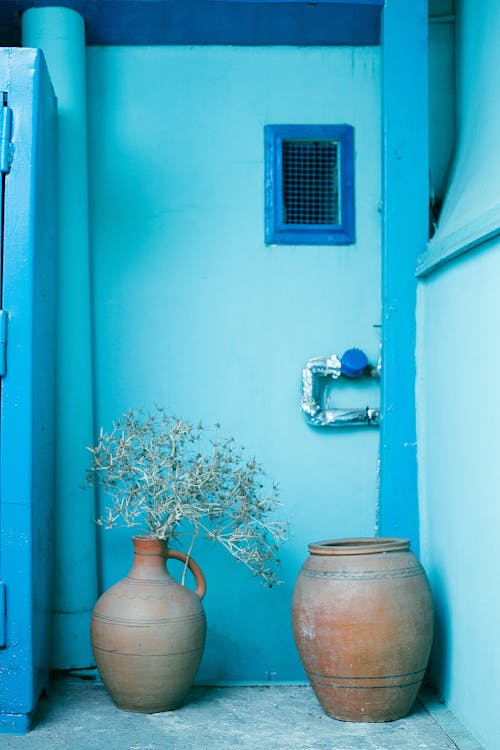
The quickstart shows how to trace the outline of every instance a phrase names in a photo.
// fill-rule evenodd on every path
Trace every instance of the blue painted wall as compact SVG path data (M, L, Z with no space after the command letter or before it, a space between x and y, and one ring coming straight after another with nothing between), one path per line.
M431 675L432 681L453 711L490 750L500 747L500 724L497 698L500 685L499 671L491 667L500 661L498 634L500 603L496 591L498 576L498 530L500 523L498 496L500 475L495 407L500 359L496 342L500 312L498 281L500 270L500 244L491 242L474 257L465 256L422 283L419 292L419 375L417 392L419 404L419 445L422 559L430 578L436 605L436 636Z
M500 465L498 459L498 433L496 413L500 356L497 344L500 309L498 290L500 274L500 187L500 149L496 132L500 108L496 91L499 72L500 6L493 0L478 4L471 0L462 0L457 9L457 68L458 134L457 147L439 228L420 267L425 275L418 287L418 371L417 390L422 557L428 571L436 602L436 639L431 666L432 681L455 713L472 731L488 750L500 747L500 716L498 710L500 647L498 637L500 602L497 592L499 570L498 549ZM435 265L449 260L439 271Z
M189 418L220 423L246 445L281 483L284 517L291 519L290 540L282 552L284 586L268 591L223 550L198 542L193 553L207 575L208 646L199 676L200 682L289 680L304 678L292 640L289 611L293 584L310 540L375 533L379 431L367 429L324 433L307 427L300 410L301 369L308 358L360 346L376 362L379 349L380 298L380 73L378 48L92 48L88 49L90 192L90 230L94 285L97 421L107 427L123 409L160 403ZM355 127L357 244L339 247L264 246L264 125L274 123L349 123ZM101 588L107 587L127 571L131 560L128 529L100 532ZM377 386L360 396L353 387L342 392L335 405L378 404Z

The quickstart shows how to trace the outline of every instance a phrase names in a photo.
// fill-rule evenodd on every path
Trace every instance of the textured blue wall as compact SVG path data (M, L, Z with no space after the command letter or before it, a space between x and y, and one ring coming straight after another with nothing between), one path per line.
M375 48L179 48L92 48L88 49L91 247L93 256L97 403L98 422L106 427L123 409L160 403L189 418L221 423L225 431L242 440L281 484L284 516L291 519L290 539L282 555L285 586L267 591L224 551L198 542L193 553L207 575L208 642L199 681L303 679L292 641L289 612L293 582L307 551L307 542L321 538L374 534L376 520L378 431L366 429L326 433L309 429L300 412L301 369L310 356L342 352L351 346L364 348L373 362L378 357L380 312L380 117L379 50ZM338 247L264 246L264 125L270 123L349 123L355 127L357 245ZM131 557L128 529L100 533L102 587L106 587L126 573ZM359 395L353 388L342 393L337 405L378 404L377 388Z
M422 283L419 290L418 320L419 376L417 393L419 405L419 447L422 559L430 578L436 606L436 634L431 666L431 680L454 712L490 750L500 747L500 723L497 698L500 687L499 672L491 666L500 662L498 630L500 602L495 593L499 574L498 551L500 464L498 460L498 427L494 416L500 358L496 342L500 312L498 281L500 270L500 244L496 242L484 247L477 256L463 257Z
M500 149L497 136L500 107L496 93L499 71L500 7L495 0L480 3L464 0L457 7L457 70L458 136L456 154L438 231L420 267L428 274L419 284L417 317L418 329L418 375L417 388L422 557L430 576L436 603L436 640L431 665L433 682L458 717L465 723L488 750L500 748L500 716L498 710L500 675L494 665L500 663L499 625L500 601L496 591L500 568L498 557L498 529L500 525L498 439L496 409L500 356L497 344L500 313L498 282L500 275L500 186ZM449 260L439 271L433 264Z

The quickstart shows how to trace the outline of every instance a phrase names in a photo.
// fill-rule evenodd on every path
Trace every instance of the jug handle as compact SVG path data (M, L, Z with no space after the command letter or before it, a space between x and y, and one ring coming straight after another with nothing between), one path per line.
M203 599L206 591L206 583L204 575L201 569L192 557L188 557L185 553L179 550L168 548L167 551L167 558L177 559L187 564L195 579L196 587L194 592L198 595L200 599Z

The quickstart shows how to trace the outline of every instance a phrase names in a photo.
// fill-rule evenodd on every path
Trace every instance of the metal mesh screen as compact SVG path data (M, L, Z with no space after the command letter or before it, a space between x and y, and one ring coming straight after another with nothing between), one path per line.
M282 142L283 184L283 211L285 224L318 225L335 225L340 223L339 210L338 147L338 142L330 140L284 140Z

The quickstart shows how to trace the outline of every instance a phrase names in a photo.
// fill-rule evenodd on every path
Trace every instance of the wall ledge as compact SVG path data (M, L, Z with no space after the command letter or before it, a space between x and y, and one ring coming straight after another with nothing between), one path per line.
M429 242L427 249L419 258L416 271L416 276L422 278L429 275L464 254L474 249L500 234L500 204L496 205L473 220L451 232L437 235L434 239Z

